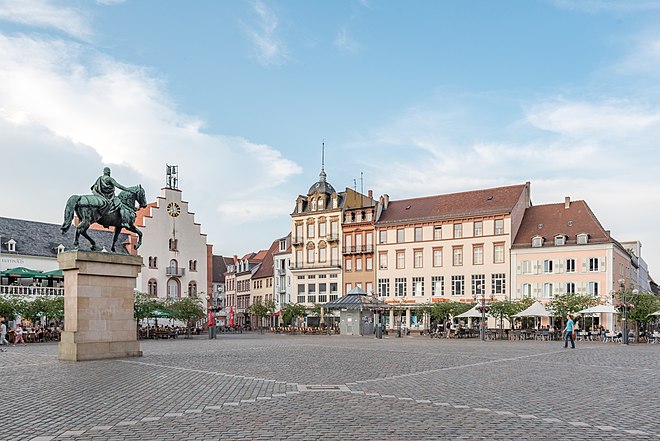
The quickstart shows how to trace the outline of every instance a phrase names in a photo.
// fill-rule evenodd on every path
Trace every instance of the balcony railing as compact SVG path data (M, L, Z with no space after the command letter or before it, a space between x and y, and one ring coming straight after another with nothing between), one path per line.
M349 254L373 253L374 250L373 245L362 245L358 246L344 247L343 252L344 255Z
M302 245L304 242L304 237L302 236L293 236L292 239L292 244L295 245Z
M335 242L339 241L339 237L338 233L331 233L325 237L328 242Z
M281 276L287 275L286 274L286 269L282 268L277 268L276 271L276 275Z
M166 270L166 275L168 276L183 277L185 273L185 269L181 268L167 267Z
M336 261L331 261L326 262L304 263L299 263L291 264L290 269L295 270L309 269L332 268L341 268L341 264L340 261Z
M0 285L0 294L5 295L28 295L51 296L60 296L64 295L64 288L48 287L25 286L5 285Z

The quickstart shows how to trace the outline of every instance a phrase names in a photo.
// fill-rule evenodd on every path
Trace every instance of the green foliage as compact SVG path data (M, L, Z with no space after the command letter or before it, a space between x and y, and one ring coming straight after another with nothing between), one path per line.
M29 300L19 297L13 296L11 297L0 297L0 314L8 319L13 317L19 315L27 319L33 323L38 323L42 316L49 320L54 320L61 321L64 316L64 300L63 296L39 296Z
M251 305L247 308L247 312L256 315L258 326L261 331L261 319L266 316L267 316L269 312L269 308L264 304L260 302L262 301L257 300Z
M646 323L653 321L657 317L648 315L660 310L660 297L647 293L643 293L636 296L632 296L628 299L634 304L634 308L628 310L627 315L630 320L634 320L639 324Z
M187 322L189 324L193 321L205 318L206 314L206 309L202 303L203 300L197 297L183 297L179 299L169 300L165 303L165 310L173 320L174 319Z
M524 309L525 309L521 303L517 302L512 302L508 300L498 301L491 303L489 313L493 317L494 317L500 321L500 327L504 319L508 319L509 323L513 323L514 318L513 316Z
M282 307L281 313L283 322L287 325L290 325L297 321L297 319L306 316L307 311L304 305L296 303L288 303Z
M454 317L467 311L476 305L473 303L469 303L457 302L451 301L453 302L447 302L449 305L450 309L449 311L452 317Z
M134 317L138 320L143 320L141 319L152 317L155 311L163 311L167 306L161 301L144 292L135 291L134 300Z
M554 299L549 303L547 308L553 315L555 317L565 318L567 314L573 314L579 311L596 305L599 303L598 299L591 296L568 293L556 295Z

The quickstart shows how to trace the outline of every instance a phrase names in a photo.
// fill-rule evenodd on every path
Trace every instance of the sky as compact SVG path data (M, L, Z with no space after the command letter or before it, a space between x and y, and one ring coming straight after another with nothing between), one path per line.
M565 196L586 201L615 240L641 240L643 256L657 282L660 278L660 235L656 232L660 211L660 0L517 0L513 1L257 0L249 1L99 0L0 0L0 162L1 216L60 223L67 196L86 193L106 164L122 185L143 184L150 202L162 193L166 164L179 165L179 187L216 254L233 255L268 248L272 241L289 233L294 200L319 179L322 143L326 143L325 168L329 182L339 191L349 186L400 199L530 182L533 205L562 202Z

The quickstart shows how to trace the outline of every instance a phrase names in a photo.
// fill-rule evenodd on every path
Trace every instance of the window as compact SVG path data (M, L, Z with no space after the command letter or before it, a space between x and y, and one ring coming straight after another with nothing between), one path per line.
M414 250L414 260L413 264L414 268L422 268L423 266L423 251L421 250Z
M590 272L594 272L599 271L599 259L597 258L589 258L589 270Z
M168 280L167 285L167 295L169 299L176 299L180 297L179 292L179 281L173 278Z
M404 269L405 267L405 252L403 251L397 251L396 254L396 268L399 269Z
M556 236L555 237L555 246L561 246L565 245L565 236L563 235L558 235Z
M442 238L442 230L441 226L434 226L433 231L433 236L434 240L441 240Z
M308 226L307 236L310 238L314 238L315 236L315 224L313 223L308 223L307 228Z
M362 271L362 257L358 256L357 256L355 260L355 271Z
M452 276L452 296L460 296L464 295L464 277L465 276L462 275L458 276Z
M414 229L415 241L422 241L423 239L423 231L422 227L415 227Z
M319 248L319 262L324 263L327 261L327 248L324 246Z
M299 284L298 287L297 303L305 303L305 285L303 284Z
M386 252L383 252L379 253L379 269L387 269L388 267L388 263L387 254Z
M378 295L382 297L389 297L390 295L390 280L388 279L378 279Z
M330 283L330 296L329 300L332 301L333 301L337 300L338 296L337 291L337 287L338 287L337 283Z
M599 283L597 282L589 282L588 287L588 295L594 296L598 296L599 294Z
M444 276L432 276L431 281L431 295L434 296L442 296L444 292Z
M287 247L286 244L286 239L281 239L279 242L279 251L285 251Z
M13 239L10 239L10 240L6 242L8 252L16 252L16 247L15 247L17 242Z
M362 234L358 232L355 236L355 248L357 252L359 252L363 251L362 246Z
M577 293L576 292L575 287L575 283L571 282L567 282L569 283L566 283L566 293L573 294Z
M307 263L314 263L314 250L313 248L309 248L307 251Z
M568 273L572 273L576 271L576 263L575 259L567 259L566 262L566 272Z
M192 281L188 283L188 293L189 297L193 297L197 295L197 286L196 282Z
M366 244L367 248L366 250L367 252L371 252L373 249L373 235L371 232L367 232L369 233L366 233Z
M543 243L543 238L539 236L536 236L532 238L532 247L542 247Z
M327 302L327 284L325 283L319 283L318 287L319 289L319 303L323 303Z
M332 220L334 221L331 221L331 235L333 238L337 238L338 236L338 223L336 220Z
M474 236L477 237L483 236L483 222L481 221L475 221L474 224Z
M463 251L462 247L454 247L453 250L453 266L462 266L463 264Z
M379 233L379 243L382 244L386 244L387 242L387 231L385 230L380 230Z
M412 296L424 296L424 277L413 277L412 280Z
M505 259L504 244L495 244L494 247L494 263L504 263Z
M350 234L346 234L344 240L344 244L345 250L349 251L349 252L351 251L352 239L351 235Z
M308 289L308 297L307 301L310 303L316 303L316 284L310 283L307 285Z
M551 298L553 295L553 284L551 283L544 283L543 288L543 294L544 298Z
M433 251L433 266L436 267L441 267L443 264L443 257L442 248L434 248Z
M499 220L495 220L495 229L494 234L496 235L500 235L504 234L504 220L502 219L497 219Z
M473 264L476 265L482 265L483 263L483 259L484 255L483 250L483 245L474 245L473 248Z
M530 274L532 271L532 267L531 263L533 263L529 260L526 260L522 262L521 269L522 274Z
M582 233L577 235L577 244L581 244L580 245L589 243L588 242L588 234L584 233Z
M352 270L352 259L353 258L349 257L345 259L345 271L347 272L351 272Z
M481 274L483 275L472 275L471 282L472 280L472 295L479 296L480 296L485 293L485 275Z
M527 298L531 297L531 284L527 283L526 283L522 285L522 296L523 298Z
M368 271L372 271L373 269L373 258L371 257L366 257L366 261L365 270Z
M366 284L365 291L371 295L373 295L374 291L373 290L373 282L366 282Z
M397 296L402 297L406 295L406 278L395 278L395 296Z
M319 232L319 237L325 237L326 235L326 222L324 221L320 221L318 226Z
M151 296L156 297L157 295L157 281L154 279L150 279L148 283L148 294Z
M454 224L453 226L454 234L453 238L462 238L462 224Z
M495 274L492 274L492 281L491 294L495 295L500 294L505 294L506 286L506 278L505 280L506 275L503 273L499 273Z
M318 210L323 210L324 206L324 200L323 198L319 198L318 201Z
M175 239L171 238L170 240L169 238L169 250L172 251L177 251L177 239Z
M403 243L405 240L405 230L403 229L397 229L397 243Z
M551 260L547 260L546 258L543 263L544 273L552 273L553 271L553 261Z

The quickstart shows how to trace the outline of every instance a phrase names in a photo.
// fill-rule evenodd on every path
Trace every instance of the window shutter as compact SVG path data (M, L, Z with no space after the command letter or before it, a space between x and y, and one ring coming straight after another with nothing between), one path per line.
M521 273L521 265L517 265L517 274L520 275Z
M606 264L607 260L603 258L602 258L600 259L599 260L599 267L600 271L605 272L606 270Z
M553 273L557 274L557 273L561 272L559 270L559 260L553 260Z
M557 273L562 273L564 268L564 265L561 260L558 260L556 264Z
M582 271L583 273L587 272L587 265L586 261L582 263Z

